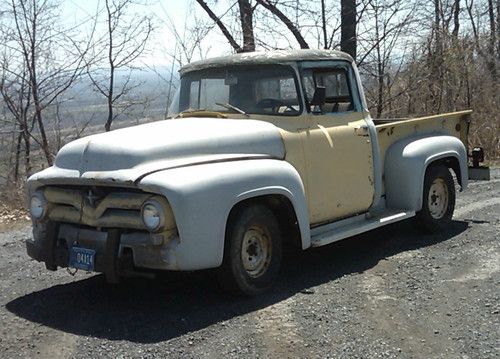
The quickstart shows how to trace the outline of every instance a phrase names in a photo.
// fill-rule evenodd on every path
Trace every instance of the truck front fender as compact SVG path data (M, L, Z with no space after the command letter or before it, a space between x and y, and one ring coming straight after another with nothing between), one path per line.
M466 188L468 180L467 169L467 153L464 145L457 137L442 135L436 135L423 138L411 138L402 140L393 144L386 152L384 168L386 203L387 207L407 210L418 211L422 208L422 197L424 180L427 167L437 161L446 161L451 164L458 178L462 190Z
M168 269L177 270L192 270L218 267L222 264L227 220L232 208L239 202L255 197L267 195L278 195L287 197L295 211L302 239L302 247L307 248L310 244L309 218L303 185L300 176L293 166L284 161L272 159L247 160L222 162L176 168L154 173L143 178L137 185L143 190L160 194L166 197L172 209L176 222L179 238L167 247L164 254Z

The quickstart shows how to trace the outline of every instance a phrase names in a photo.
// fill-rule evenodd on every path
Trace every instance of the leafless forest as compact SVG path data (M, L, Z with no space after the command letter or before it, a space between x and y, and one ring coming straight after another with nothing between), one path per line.
M25 179L40 168L51 165L59 148L69 141L87 134L142 122L164 119L170 98L177 85L177 68L190 62L214 54L296 48L319 48L344 50L355 58L362 74L372 117L406 117L447 112L472 108L474 112L470 138L472 144L484 146L490 162L500 157L500 130L498 84L500 56L500 0L339 0L186 0L189 13L181 29L175 19L178 14L168 12L168 0L157 0L154 4L164 3L164 12L145 11L151 3L138 4L135 0L101 0L96 3L95 12L69 25L62 17L60 0L5 0L0 5L0 206L9 203L19 204ZM158 67L142 64L141 60L160 45L153 39L160 28L169 29L161 41L171 44L164 52L166 66ZM214 50L211 39L216 35L225 40L225 46Z

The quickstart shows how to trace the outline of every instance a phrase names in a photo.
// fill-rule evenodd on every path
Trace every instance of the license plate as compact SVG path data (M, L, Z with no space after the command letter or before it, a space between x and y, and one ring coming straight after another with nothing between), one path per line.
M94 269L95 250L77 247L72 247L71 249L69 261L69 267L75 268L87 271L93 271Z

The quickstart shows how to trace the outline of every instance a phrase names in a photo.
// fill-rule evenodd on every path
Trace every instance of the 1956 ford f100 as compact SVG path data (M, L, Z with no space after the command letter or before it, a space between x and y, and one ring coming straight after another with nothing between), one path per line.
M105 273L108 281L117 281L123 275L149 270L189 271L215 268L225 288L249 295L255 295L270 287L278 275L284 246L298 246L303 249L328 244L385 225L413 217L425 231L441 231L451 220L455 203L455 186L452 170L462 190L468 186L467 137L470 110L413 119L373 120L368 112L358 71L351 57L339 51L298 50L238 54L189 64L180 70L181 83L170 109L171 119L90 136L69 143L60 150L53 166L34 175L27 181L34 238L27 241L27 253L53 271L61 266Z

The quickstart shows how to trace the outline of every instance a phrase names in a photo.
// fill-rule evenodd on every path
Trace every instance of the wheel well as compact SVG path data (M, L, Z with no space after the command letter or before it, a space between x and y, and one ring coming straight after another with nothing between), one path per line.
M267 206L273 213L276 217L282 233L284 246L291 245L291 246L301 248L302 248L300 231L295 211L292 204L288 198L282 195L265 195L244 200L236 204L231 210L229 214L227 224L245 207L258 204Z
M454 157L447 157L435 161L430 163L427 167L428 168L434 165L441 164L450 169L452 169L457 179L458 184L462 187L462 178L460 169L460 165L458 159Z

